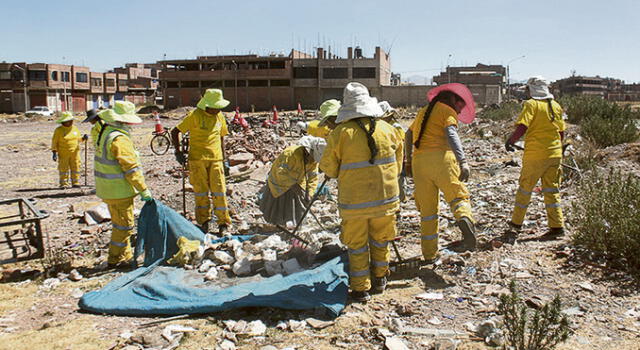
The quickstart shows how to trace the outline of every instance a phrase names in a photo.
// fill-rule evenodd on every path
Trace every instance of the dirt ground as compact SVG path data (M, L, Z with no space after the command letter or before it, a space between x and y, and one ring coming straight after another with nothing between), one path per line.
M386 330L396 335L411 349L484 349L489 347L470 330L472 325L496 316L498 296L512 279L517 279L522 298L548 300L559 294L575 332L560 349L640 349L640 299L636 283L624 274L582 259L568 237L553 241L538 240L546 226L542 196L534 194L524 234L514 244L501 242L506 222L511 212L518 175L519 154L507 154L502 148L501 127L490 123L460 130L472 169L469 187L480 236L480 249L475 252L458 253L453 249L460 236L449 209L441 202L441 264L420 269L420 273L391 281L388 290L365 304L351 304L326 328L301 327L292 330L275 327L282 321L324 317L314 311L298 312L265 308L242 309L161 323L148 327L140 327L156 318L122 317L86 313L79 310L77 303L82 293L100 288L122 273L101 270L110 233L110 224L103 224L102 232L81 233L87 226L71 215L100 201L91 193L93 152L90 148L88 188L60 190L57 186L57 169L48 148L55 124L50 121L0 122L0 198L35 198L37 207L51 213L42 226L48 237L47 245L72 257L72 265L85 277L75 282L64 277L58 285L45 284L40 261L3 265L3 279L0 285L0 349L118 349L163 348L168 345L160 335L166 326L173 323L197 329L184 335L177 349L216 349L226 335L223 320L262 320L268 328L263 336L237 336L236 347L242 349L260 349L271 344L274 348L317 349L383 349ZM148 183L156 197L180 212L182 204L180 177L173 177L178 166L171 152L161 156L154 155L149 147L154 121L146 120L143 125L135 127L133 132ZM419 216L409 190L409 200L403 203L399 221L400 249L405 258L420 255ZM231 200L238 220L251 219L253 208L242 210L256 190L255 182L243 181L235 184ZM575 198L569 181L563 191L567 217L571 215L569 203ZM426 293L443 293L434 299L420 295ZM193 208L193 195L188 195L187 208ZM177 120L163 120L165 126L173 126ZM77 124L82 132L88 132L88 125ZM435 330L443 331L435 336L426 334ZM136 199L136 209L143 205ZM481 130L491 130L492 136ZM126 340L144 338L137 342Z

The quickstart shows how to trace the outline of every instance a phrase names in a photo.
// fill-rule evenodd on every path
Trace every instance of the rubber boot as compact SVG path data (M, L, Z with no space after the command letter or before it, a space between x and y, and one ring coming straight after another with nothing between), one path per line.
M468 217L463 217L455 223L457 224L463 235L463 242L465 246L468 250L475 250L476 246L475 227L473 223Z

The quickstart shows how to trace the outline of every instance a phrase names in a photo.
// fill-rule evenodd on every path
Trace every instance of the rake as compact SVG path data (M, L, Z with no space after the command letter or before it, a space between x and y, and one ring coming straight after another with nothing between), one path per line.
M398 248L397 249L396 241L400 241L400 237L396 237L395 239L391 240L392 246L396 255L397 260L389 263L389 269L392 275L401 274L411 273L415 273L419 271L421 267L426 265L431 264L431 262L422 260L422 256L417 256L407 259L403 259Z

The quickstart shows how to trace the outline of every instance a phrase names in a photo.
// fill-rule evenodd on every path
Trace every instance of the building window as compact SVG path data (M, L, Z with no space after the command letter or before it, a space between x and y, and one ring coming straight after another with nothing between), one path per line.
M181 87L184 88L198 88L199 86L199 81L182 81L181 83Z
M224 87L235 87L236 80L225 80L224 83ZM246 80L237 80L237 86L240 87L246 87Z
M51 74L51 80L56 81L58 81L58 72L56 71L52 71Z
M375 79L376 77L376 68L370 67L372 68L366 67L368 68L358 68L354 67L352 70L352 74L354 79L360 78L369 79Z
M200 86L204 88L221 88L222 86L222 81L201 81L201 85ZM183 86L184 88L184 83Z
M101 87L102 85L102 79L98 78L91 78L91 86L94 87Z
M122 87L127 86L128 86L128 80L126 79L119 79L118 81L118 85Z
M295 67L294 70L294 78L297 79L317 79L318 77L318 71L316 67Z
M268 80L250 80L248 81L249 87L267 87L268 85Z
M166 82L166 88L179 88L179 82L175 81L168 81L170 82Z
M76 82L83 83L89 82L88 81L88 74L86 73L76 73Z
M7 71L2 70L4 71L0 71L0 80L11 80L12 76L11 71L5 70Z
M47 75L46 71L38 71L30 70L29 73L29 80L32 81L46 81L47 79Z
M288 80L271 80L270 86L275 87L283 87L290 86L290 80L286 79Z
M66 82L70 82L70 72L61 72L61 81Z
M115 87L115 79L106 79L106 86L109 87Z
M326 79L348 79L348 68L324 68L323 71L323 78Z
M285 61L272 61L270 64L270 68L273 69L285 69Z

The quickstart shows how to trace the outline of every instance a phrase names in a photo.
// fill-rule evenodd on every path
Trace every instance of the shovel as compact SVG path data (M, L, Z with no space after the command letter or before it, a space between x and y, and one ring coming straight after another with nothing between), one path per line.
M432 263L427 261L422 260L422 256L418 256L407 259L403 259L398 248L397 249L396 241L400 241L400 237L397 237L390 241L393 247L397 260L389 263L389 270L392 275L407 274L414 274L418 272L422 266L427 265Z

